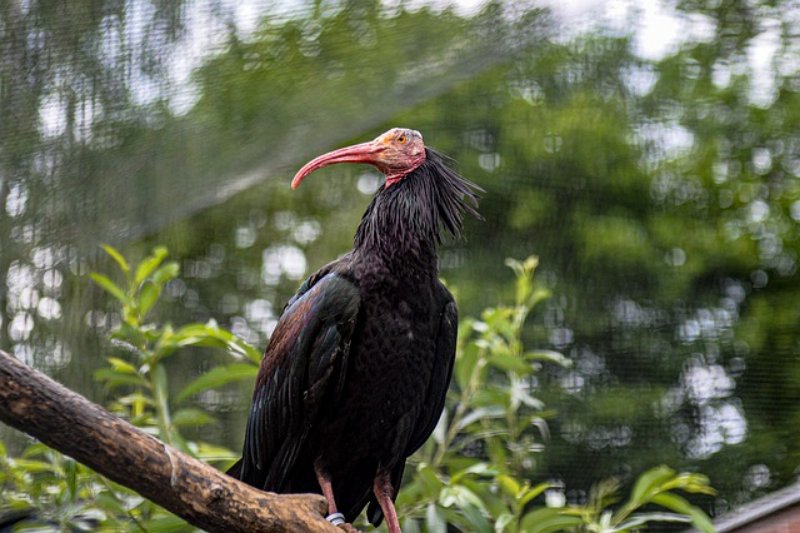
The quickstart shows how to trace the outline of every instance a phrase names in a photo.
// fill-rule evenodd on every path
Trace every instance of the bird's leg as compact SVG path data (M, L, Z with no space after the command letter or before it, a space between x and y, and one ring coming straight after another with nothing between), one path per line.
M395 508L393 500L394 490L389 474L386 472L379 472L374 481L373 491L382 510L385 518L389 533L401 533L398 517Z
M324 472L318 462L314 462L314 469L318 482L328 505L328 515L325 519L348 533L358 533L356 529L350 524L346 523L343 514L338 512L335 501L332 484L329 478Z
M314 469L318 482L327 501L328 505L328 513L331 515L338 513L336 505L331 482L327 475L324 474L318 462L314 462Z

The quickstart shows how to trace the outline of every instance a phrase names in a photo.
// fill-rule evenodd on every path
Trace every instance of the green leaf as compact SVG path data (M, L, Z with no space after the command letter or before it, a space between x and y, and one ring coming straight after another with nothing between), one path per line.
M147 337L145 333L141 328L133 326L123 321L116 330L111 333L111 338L119 341L123 341L123 343L115 343L118 345L123 344L123 347L129 351L141 357L143 353L138 346L144 346L147 342Z
M15 466L24 470L29 473L34 474L53 471L54 467L49 463L40 461L17 458L12 460Z
M675 471L664 465L662 465L651 469L642 474L638 479L633 489L629 503L633 508L639 507L645 503L649 502L653 495L657 494L662 489L661 485L675 477Z
M442 413L432 433L431 437L436 444L441 445L445 442L446 436L449 424L449 414L447 409L445 408Z
M671 493L661 493L656 495L651 499L652 503L660 505L674 511L690 517L694 526L705 533L714 533L715 529L709 517L700 509L681 497Z
M168 253L166 247L159 247L155 248L152 255L147 257L138 265L134 279L134 280L137 285L143 282L163 261L166 257Z
M460 484L465 486L480 498L487 512L487 516L498 517L504 513L510 512L507 501L499 494L497 494L496 487L492 481L481 477L465 477L460 480Z
M415 518L411 517L406 517L403 521L401 530L405 533L421 533L418 522Z
M423 492L428 498L437 498L445 484L439 479L439 478L433 468L427 465L420 465L416 473L416 478L420 481Z
M161 293L161 286L148 281L149 282L144 283L139 294L139 302L138 306L141 317L144 317L147 313L157 301Z
M153 377L154 393L157 403L159 400L166 402L168 395L168 379L165 367L161 364L156 364L153 368L152 373Z
M95 503L102 508L120 515L127 513L127 511L112 492L101 492L95 496Z
M118 264L121 270L127 274L131 270L127 262L122 254L112 246L106 244L100 245L106 253Z
M119 373L126 374L130 374L137 375L137 369L131 364L126 361L119 358L114 357L110 357L106 359L112 367L114 371Z
M450 507L454 506L462 511L470 507L476 508L485 511L485 506L479 497L467 487L463 485L450 485L442 488L439 495L439 502L442 507Z
M541 494L546 490L552 486L551 483L541 483L533 487L529 488L525 491L520 499L520 505L524 506Z
M496 475L497 469L484 462L477 462L461 470L451 476L451 483L457 483L464 477L472 475L473 476L491 476Z
M140 392L135 392L135 393L123 396L116 399L116 402L121 405L130 406L138 403L142 403L147 406L152 406L154 401L150 397L145 395Z
M37 442L26 447L24 451L22 456L26 458L34 457L43 455L47 455L53 453L53 450L44 444L43 443ZM5 448L2 449L5 450Z
M502 513L496 520L494 525L494 529L495 533L503 533L507 525L511 523L514 519L514 515L510 513Z
M216 388L235 381L254 378L258 372L258 367L247 363L236 363L229 365L216 367L198 377L181 390L177 397L178 401L182 401L190 396L209 389Z
M568 358L559 352L551 350L535 350L524 353L523 357L529 361L544 361L554 363L564 367L568 367L572 365L572 361Z
M564 515L562 508L544 508L538 509L526 514L521 521L520 531L526 533L554 533L560 531L568 530L583 525L583 519L577 516Z
M163 285L167 282L177 277L180 271L179 263L172 261L160 267L152 276L152 281L158 285Z
M505 409L501 406L489 406L475 409L465 416L458 422L457 426L460 431L475 422L483 419L500 418L505 417Z
M180 409L172 415L172 423L176 426L180 427L187 426L196 426L205 425L213 422L216 420L210 415L201 409L193 408Z
M146 386L147 384L146 380L137 374L132 374L119 372L111 368L102 368L94 371L94 376L95 380L104 383L106 387L112 389L117 387L126 385L131 386Z
M512 406L516 402L521 403L531 408L539 410L544 409L544 403L540 400L531 396L531 395L527 393L525 389L519 386L516 386L511 389ZM518 377L516 381L520 381Z
M611 533L624 531L644 525L650 522L681 522L686 523L691 522L690 518L682 514L664 513L652 512L650 513L643 513L635 514L627 520L610 531Z
M200 459L206 462L232 462L240 458L240 454L232 451L227 448L203 442L195 442L190 444L190 448L193 454Z
M465 346L460 352L455 367L455 375L456 383L462 391L466 388L474 370L480 359L478 347L475 344L471 343Z
M460 506L459 511L467 520L470 526L470 531L480 533L492 533L492 527L486 518L478 507L471 505L464 506Z
M524 360L509 353L498 353L488 358L488 362L497 368L506 371L511 371L524 376L530 374L533 370L530 364Z
M691 493L699 493L711 495L715 495L716 491L709 484L709 480L707 476L700 474L683 472L662 487L666 490L671 490L678 488Z
M482 388L476 391L471 400L472 405L477 407L504 406L508 404L509 396L509 392L506 387L501 389L496 388Z
M66 459L64 463L64 470L68 496L71 502L75 502L78 495L77 492L77 486L78 484L77 479L78 471L77 464L74 460Z
M498 476L497 476L496 480L501 488L510 496L515 499L519 496L521 489L521 485L514 479L507 475L503 474Z
M530 255L524 260L523 265L526 271L532 274L538 266L539 262L538 256L534 255Z
M550 290L540 287L534 287L534 288L528 299L526 303L529 308L533 308L540 302L550 298L552 294Z
M514 273L516 277L524 276L524 268L521 262L516 259L510 257L505 259L505 265L510 268L511 268Z
M125 292L106 276L102 274L91 271L90 276L92 280L124 305L128 305L129 299Z
M206 324L189 324L176 331L170 340L180 346L198 346L220 348L225 350L236 356L247 358L256 364L260 363L261 353L256 349L227 330L218 327L215 322L210 321Z
M426 528L429 533L446 533L447 529L447 523L443 516L439 507L435 503L431 503L427 506L426 515Z
M150 533L177 533L194 530L182 519L173 515L162 514L146 521L147 527L147 531Z

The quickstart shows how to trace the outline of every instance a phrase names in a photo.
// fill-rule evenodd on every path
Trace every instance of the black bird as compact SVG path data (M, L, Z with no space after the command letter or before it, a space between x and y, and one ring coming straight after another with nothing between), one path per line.
M334 163L352 162L374 164L386 177L385 187L374 196L357 229L352 250L311 275L287 304L271 338L260 367L245 436L242 458L228 473L262 490L286 493L322 492L328 501L329 520L347 528L368 503L368 520L377 527L385 515L390 533L401 531L394 506L406 459L424 443L440 418L453 368L457 328L457 309L451 293L437 280L437 248L445 234L460 236L464 212L477 216L478 187L446 165L443 156L425 146L419 131L395 127L372 141L336 150L312 160L295 175L291 188L296 188L308 173Z

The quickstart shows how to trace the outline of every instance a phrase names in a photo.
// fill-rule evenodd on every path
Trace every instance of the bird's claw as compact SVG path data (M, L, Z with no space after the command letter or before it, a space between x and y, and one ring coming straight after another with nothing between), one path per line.
M343 530L347 533L360 533L352 524L348 523L343 523L336 526Z

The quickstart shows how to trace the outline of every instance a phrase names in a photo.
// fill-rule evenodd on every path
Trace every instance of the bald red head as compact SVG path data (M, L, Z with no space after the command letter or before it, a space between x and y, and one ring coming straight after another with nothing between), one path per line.
M292 188L296 189L304 178L313 171L328 165L347 162L352 163L365 163L373 165L386 176L386 187L398 182L424 162L426 155L422 136L418 131L404 128L393 128L369 142L350 146L329 152L314 159L302 167L294 177L291 183Z

